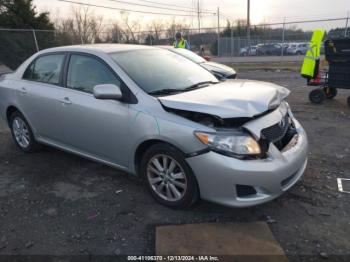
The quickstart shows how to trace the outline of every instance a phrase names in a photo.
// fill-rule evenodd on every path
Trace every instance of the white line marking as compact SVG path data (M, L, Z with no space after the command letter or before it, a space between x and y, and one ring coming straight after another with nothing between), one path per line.
M350 179L341 178L337 178L337 180L338 190L343 193L350 193L350 191L345 191L343 188L343 181L350 181Z

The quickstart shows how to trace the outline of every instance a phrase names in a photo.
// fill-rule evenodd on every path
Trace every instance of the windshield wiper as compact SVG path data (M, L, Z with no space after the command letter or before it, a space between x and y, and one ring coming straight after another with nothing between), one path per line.
M220 82L208 81L204 81L192 85L186 88L182 89L163 89L152 91L147 94L152 95L157 95L155 96L162 95L168 95L172 94L185 92L201 88L208 86L210 84L216 84Z
M210 84L216 84L219 82L209 81L202 81L204 82L200 82L192 85L184 89L183 91L190 91L201 88L206 87Z
M180 89L159 89L161 90L157 90L147 93L150 95L167 95L181 92L182 91L184 90Z

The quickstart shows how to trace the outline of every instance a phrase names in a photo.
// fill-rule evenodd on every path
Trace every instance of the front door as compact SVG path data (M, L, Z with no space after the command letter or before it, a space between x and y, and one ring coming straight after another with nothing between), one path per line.
M68 65L67 80L67 94L61 98L67 100L66 106L64 106L64 129L68 146L76 150L89 155L124 167L128 167L128 154L129 150L128 146L129 110L129 105L120 101L110 100L99 100L93 97L93 87L99 84L113 84L121 87L122 82L104 62L93 56L77 54L72 54Z

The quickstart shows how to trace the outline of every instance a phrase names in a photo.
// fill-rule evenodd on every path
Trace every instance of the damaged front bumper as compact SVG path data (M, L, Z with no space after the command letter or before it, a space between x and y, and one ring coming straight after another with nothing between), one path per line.
M194 157L187 158L188 163L191 167L197 179L199 185L201 198L209 201L228 206L237 207L246 207L261 204L271 200L281 195L295 184L302 176L305 170L307 164L308 150L308 145L307 136L304 130L297 120L293 119L297 133L287 146L281 152L272 142L269 148L266 159L248 160L241 160L219 154L211 151Z

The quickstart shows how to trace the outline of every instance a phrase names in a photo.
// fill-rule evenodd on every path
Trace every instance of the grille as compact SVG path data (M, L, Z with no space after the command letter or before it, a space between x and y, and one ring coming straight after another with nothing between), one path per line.
M266 128L261 131L263 138L273 143L274 143L281 140L283 138L284 138L290 126L290 118L288 114L286 114L279 123L276 124L270 127Z

